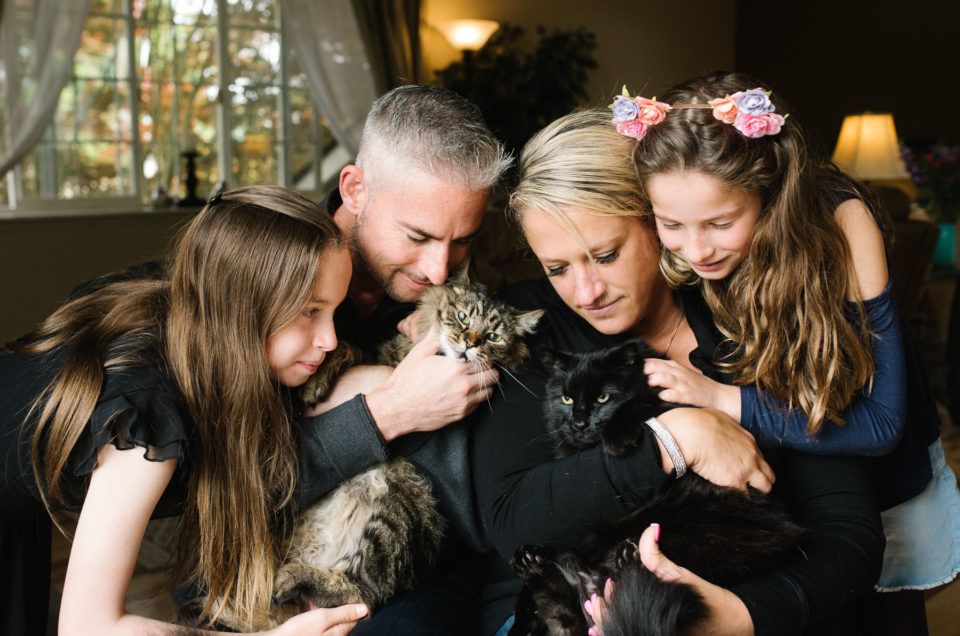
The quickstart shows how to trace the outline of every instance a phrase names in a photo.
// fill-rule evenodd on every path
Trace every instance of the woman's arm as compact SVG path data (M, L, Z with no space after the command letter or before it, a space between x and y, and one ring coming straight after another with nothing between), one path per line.
M146 460L139 449L120 451L110 444L98 449L98 466L91 475L89 487L80 515L68 564L59 619L59 633L63 635L80 634L102 635L115 634L171 634L208 633L172 625L126 613L124 601L147 523L176 466L176 460L157 462ZM281 633L345 635L367 611L361 606L346 606L341 608L317 610L305 614L274 631Z

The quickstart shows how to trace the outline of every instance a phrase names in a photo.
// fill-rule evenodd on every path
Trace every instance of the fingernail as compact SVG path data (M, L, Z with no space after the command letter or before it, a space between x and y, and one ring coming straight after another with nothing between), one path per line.
M358 617L360 617L365 616L368 612L368 608L364 605L357 605L356 608L356 613Z
M584 603L584 608L587 614L591 616L592 618L593 612L593 607L591 599L587 599Z
M588 630L588 636L599 636L599 632L597 631L595 627L590 627Z
M659 524L657 523L653 523L652 522L651 527L655 528L655 541L659 542L661 529Z

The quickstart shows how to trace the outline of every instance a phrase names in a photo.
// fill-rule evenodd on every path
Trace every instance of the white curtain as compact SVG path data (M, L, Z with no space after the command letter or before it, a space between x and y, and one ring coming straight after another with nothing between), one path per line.
M4 174L38 143L50 123L62 89L70 74L74 56L78 47L91 0L0 0L0 177Z
M347 0L281 0L284 23L295 50L298 63L307 75L313 97L327 117L332 135L352 157L358 150L360 135L367 112L378 95L375 79L351 1Z

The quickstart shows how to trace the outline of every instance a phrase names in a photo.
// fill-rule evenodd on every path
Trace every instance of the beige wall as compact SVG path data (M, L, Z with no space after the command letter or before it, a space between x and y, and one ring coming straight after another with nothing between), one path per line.
M81 218L22 220L0 220L0 343L5 343L28 331L61 303L77 283L154 258L164 253L179 224L189 217L189 213L175 212L131 214Z
M441 21L462 18L490 19L523 27L532 35L539 24L549 29L585 26L597 36L598 47L594 53L599 67L593 71L588 86L590 105L602 105L609 102L625 82L632 92L652 97L677 82L710 70L734 68L736 0L678 0L670 3L599 0L423 0L421 36L423 41L424 69L423 81L432 81L434 69L442 68L459 56L434 27Z

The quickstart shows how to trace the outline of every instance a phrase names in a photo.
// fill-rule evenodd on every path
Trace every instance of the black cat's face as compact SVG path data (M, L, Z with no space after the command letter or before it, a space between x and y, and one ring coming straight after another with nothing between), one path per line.
M544 409L548 429L559 444L578 449L589 448L599 443L605 429L618 417L631 416L662 403L657 394L657 389L650 387L642 370L643 358L657 355L644 344L640 347L631 341L617 347L575 355L555 352L543 352L553 367L546 385L547 394Z

